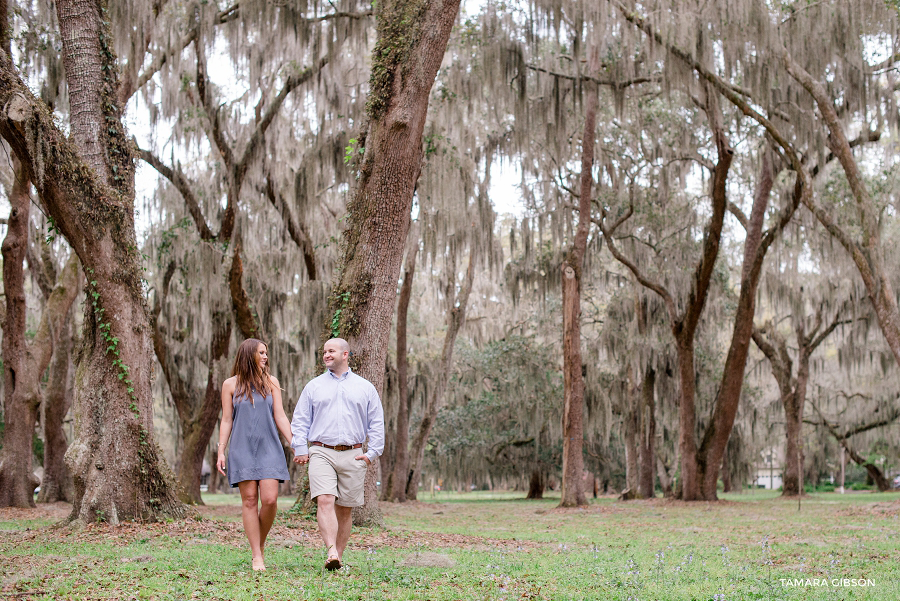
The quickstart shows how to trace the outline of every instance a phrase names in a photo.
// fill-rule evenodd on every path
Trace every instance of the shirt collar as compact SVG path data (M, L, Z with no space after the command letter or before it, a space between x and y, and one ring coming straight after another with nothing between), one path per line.
M327 372L334 379L339 381L345 379L352 373L352 369L348 367L348 370L341 376L337 376L332 370L328 369Z

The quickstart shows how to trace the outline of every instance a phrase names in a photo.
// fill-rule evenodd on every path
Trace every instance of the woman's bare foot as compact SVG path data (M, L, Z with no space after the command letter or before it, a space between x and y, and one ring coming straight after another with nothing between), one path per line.
M253 571L266 571L266 567L264 563L264 559L261 557L253 557L251 563Z

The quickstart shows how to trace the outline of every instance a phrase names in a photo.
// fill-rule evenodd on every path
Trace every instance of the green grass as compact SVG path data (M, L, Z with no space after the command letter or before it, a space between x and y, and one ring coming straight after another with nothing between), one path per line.
M80 530L45 527L66 513L0 509L0 599L241 599L292 600L519 599L710 600L775 599L900 600L900 495L895 493L815 494L803 499L801 507L768 491L727 494L720 503L680 503L660 499L625 503L610 499L593 500L586 508L559 510L557 498L526 502L519 493L424 494L418 503L382 504L388 530L356 529L345 557L348 568L331 574L322 571L324 553L312 523L287 515L292 499L283 499L267 552L268 573L254 574L249 569L249 551L241 533L237 495L209 495L200 518L155 525L93 526ZM868 580L871 586L834 586L846 578Z

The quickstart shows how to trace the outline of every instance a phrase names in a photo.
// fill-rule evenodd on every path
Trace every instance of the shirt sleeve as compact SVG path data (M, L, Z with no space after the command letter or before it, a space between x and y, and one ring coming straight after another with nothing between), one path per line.
M368 447L366 454L370 461L374 461L383 452L385 440L384 427L384 419L383 408L378 394L373 385L369 390L369 399L367 409L367 425Z
M311 425L312 417L312 408L310 400L310 382L303 389L292 416L291 427L292 435L291 446L294 451L294 456L303 455L308 455L308 436Z

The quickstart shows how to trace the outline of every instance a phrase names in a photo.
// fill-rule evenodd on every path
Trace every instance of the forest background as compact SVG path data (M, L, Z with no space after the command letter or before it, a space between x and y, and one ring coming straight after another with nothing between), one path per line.
M896 366L900 351L896 250L899 7L892 1L752 2L489 1L461 6L458 0L211 2L0 1L4 29L0 97L4 154L0 172L9 208L3 245L3 446L0 452L0 506L34 506L35 467L41 474L39 501L72 501L72 519L90 522L184 515L183 503L202 503L203 461L211 461L221 386L241 338L265 339L289 412L304 382L318 371L317 348L332 334L350 339L356 368L381 390L387 414L388 448L367 479L366 505L356 522L380 521L378 499L406 501L429 487L519 489L532 498L558 486L562 505L583 505L593 492L708 500L781 473L785 496L839 480L847 461L847 482L889 490L900 463ZM301 473L282 492L303 496Z

